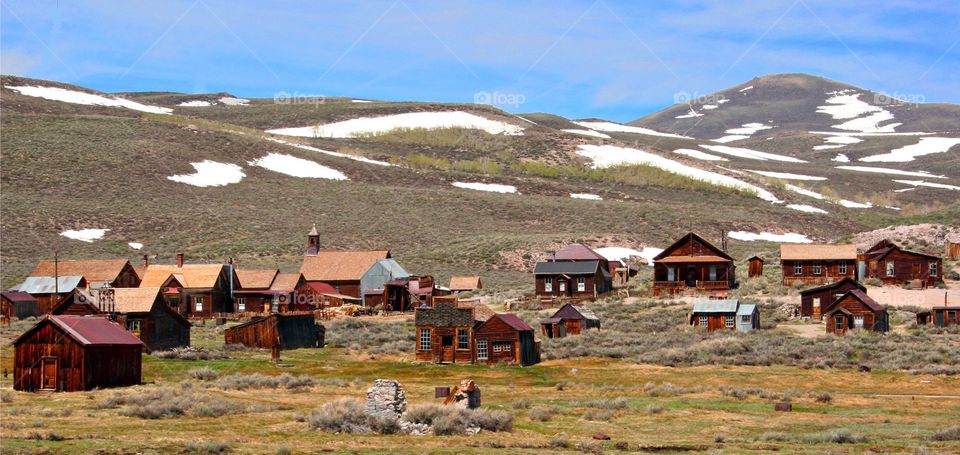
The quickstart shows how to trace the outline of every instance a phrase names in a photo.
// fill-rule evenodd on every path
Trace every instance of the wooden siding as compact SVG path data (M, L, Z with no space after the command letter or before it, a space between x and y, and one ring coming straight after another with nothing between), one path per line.
M281 349L294 349L301 348L322 347L324 329L316 323L313 315L284 315L274 314L269 316L255 320L229 328L224 331L225 344L240 344L251 347L267 349L273 348L275 344L279 343Z
M476 357L478 363L482 362L487 364L506 363L512 363L525 366L539 363L539 347L536 341L532 330L517 330L495 316L481 325L476 332L476 341L475 345L479 346L479 341L485 341L487 346L487 357L485 361L479 359L479 351ZM504 349L509 346L509 350Z
M931 311L933 324L939 327L943 327L955 325L960 325L960 307L946 308L938 308L934 307Z
M763 272L764 260L755 257L748 260L748 277L753 278L762 276Z
M782 261L782 284L790 286L796 283L801 283L805 285L822 285L837 281L846 278L856 279L856 261L852 259L847 260L786 260ZM841 265L846 265L846 269L845 273L841 273ZM796 267L799 264L802 270L797 274ZM815 273L818 262L820 267L819 273Z
M703 327L708 331L712 332L718 330L725 330L723 329L734 331L736 330L736 312L729 312L727 313L710 313L704 314L696 313L692 313L691 325L698 327ZM729 327L726 326L726 318L731 317L734 324ZM707 316L707 323L705 326L701 324L700 320L702 316Z
M469 364L474 362L475 341L472 328L468 326L455 327L417 326L415 333L416 360L421 361L440 363ZM458 331L463 331L467 332L468 349L457 349ZM429 330L430 344L428 350L421 350L421 330Z
M866 258L865 276L882 280L886 284L903 284L913 280L923 280L925 285L933 285L942 282L942 259L925 256L898 249L894 249L878 260ZM893 264L893 275L888 274L888 264ZM936 265L934 273L931 273L931 263Z
M547 297L562 297L578 299L592 299L603 293L609 291L605 286L606 281L600 269L592 275L573 275L569 279L563 278L563 274L551 275L537 275L535 278L537 295ZM577 291L577 279L581 276L584 278L585 284L584 291ZM552 279L552 289L547 292L545 283L547 278ZM564 282L564 290L560 291L560 282Z
M823 317L823 312L838 298L850 290L859 288L855 282L845 281L837 286L817 292L813 292L801 295L800 316L819 320ZM819 301L819 306L815 305Z
M885 311L875 311L867 306L852 294L848 294L840 300L834 303L829 309L824 318L824 322L826 333L841 335L855 328L854 317L863 317L863 325L862 330L870 330L886 332L887 316ZM840 328L837 328L837 317L840 321Z

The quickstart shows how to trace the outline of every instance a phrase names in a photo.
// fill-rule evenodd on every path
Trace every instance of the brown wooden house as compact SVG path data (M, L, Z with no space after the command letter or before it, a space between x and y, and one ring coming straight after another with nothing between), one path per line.
M862 254L858 255L858 260L864 270L864 278L878 278L886 284L904 284L918 279L924 286L934 286L942 282L942 258L938 255L917 252L904 249L886 239L880 241Z
M480 276L452 276L448 287L450 291L455 293L464 292L469 292L479 290L483 288Z
M140 339L107 318L91 316L49 316L14 340L14 370L13 385L15 390L26 391L79 391L100 388L134 385L141 382L141 352L144 346Z
M764 260L758 256L753 256L747 260L748 266L748 277L751 278L761 277L763 273Z
M36 317L41 315L36 299L28 293L17 291L5 291L0 294L0 314L5 320L9 321L15 319L24 319L30 317Z
M249 321L229 328L224 331L225 344L240 344L255 348L272 349L276 347L285 350L291 349L323 347L325 331L322 325L316 322L312 314L282 314L278 313L263 317L257 317Z
M465 308L459 307L455 301L437 301L433 308L425 307L415 309L416 360L440 363L474 363L474 348L475 350L473 331L477 323L474 309L470 307Z
M564 299L593 299L611 290L612 280L608 272L604 269L599 261L550 261L537 263L534 270L536 295L540 297L548 297Z
M823 311L829 305L848 291L855 289L866 292L866 288L861 284L852 278L846 277L838 281L821 286L804 290L800 292L801 297L800 318L811 318L819 321L822 317Z
M654 296L687 292L708 292L723 295L736 284L734 258L691 231L675 242L654 258L654 279L653 292Z
M148 351L167 350L190 345L191 323L166 304L160 288L102 288L89 290L76 289L51 312L55 315L74 315L78 316L91 315L106 317L113 320L142 340Z
M863 291L859 289L853 289L838 298L824 310L824 320L826 333L831 334L842 335L851 330L868 330L886 332L889 328L887 309L871 298Z
M595 329L599 330L601 325L600 320L591 309L584 305L578 305L567 303L558 310L550 317L540 321L543 336L550 338L559 338L568 335L575 335L580 334L583 330Z
M782 271L782 284L788 286L798 283L805 285L821 285L847 278L857 279L856 261L857 257L856 245L850 244L831 245L826 244L781 244L780 255Z
M741 304L737 299L720 299L718 300L699 300L695 302L693 310L689 315L689 322L691 326L704 328L708 331L725 330L744 332L749 332L760 328L760 317L759 308L754 304Z
M87 283L94 289L105 285L114 288L132 288L139 287L141 279L129 261L124 259L93 259L91 260L46 260L40 261L30 275L41 277L62 276L83 276Z
M524 366L532 365L540 362L540 343L535 338L534 329L514 314L510 313L498 313L486 321L478 325L474 332L476 353L475 358L477 363L485 363L489 364L502 363L518 364Z
M449 290L436 286L432 276L409 276L389 281L384 284L383 302L385 311L410 311L423 306L432 307L434 297L441 296L447 296L451 294Z
M233 291L238 290L241 286L230 264L184 264L182 254L177 254L177 264L173 265L150 264L145 271L140 287L159 287L163 289L165 298L168 304L176 309L181 315L190 319L207 318L235 311L232 297Z
M234 291L234 308L236 313L262 314L269 313L285 313L293 311L312 311L318 308L317 303L310 300L311 294L300 295L297 291L306 282L300 273L281 273L276 269L237 269L236 272L241 289Z
M81 276L64 276L62 275L58 277L48 276L29 276L20 284L16 286L13 290L29 294L36 300L38 313L41 315L49 314L59 303L64 297L78 287L82 288L87 286L87 281Z
M936 306L928 310L917 313L917 325L924 325L931 323L938 327L945 327L955 325L960 325L960 306Z
M328 283L336 289L336 293L362 299L364 297L361 282L364 276L378 261L391 258L390 250L371 250L337 251L319 249L320 239L315 224L313 228L307 235L307 248L304 254L300 271L306 282L321 282Z

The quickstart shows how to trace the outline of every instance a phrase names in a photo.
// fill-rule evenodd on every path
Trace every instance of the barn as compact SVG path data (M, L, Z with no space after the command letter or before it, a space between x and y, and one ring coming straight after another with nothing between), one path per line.
M24 319L30 317L36 317L42 315L39 311L37 300L29 293L17 291L5 291L0 294L0 313L5 320L9 321L15 319Z
M877 243L862 254L857 257L864 274L864 278L878 278L886 284L894 284L901 285L918 279L922 286L934 286L942 282L942 258L938 255L906 250L888 240L884 239Z
M542 333L546 338L559 338L568 335L573 335L580 334L582 331L592 329L600 329L600 320L591 309L584 305L578 305L567 303L558 310L550 317L540 321Z
M846 277L839 281L801 291L801 295L800 318L810 318L819 321L826 306L830 304L848 291L855 289L866 292L866 288L861 284L852 278Z
M118 324L106 318L93 316L48 316L14 341L14 389L22 391L60 391L67 392L133 385L141 383L141 352L144 346L140 339L125 330Z
M316 322L312 314L301 315L276 313L263 317L257 317L247 322L228 328L224 332L225 344L240 344L254 348L271 349L278 345L281 350L322 347L324 343L325 328L320 324Z
M830 304L824 312L824 318L826 333L831 334L842 335L851 330L869 330L881 332L885 332L889 330L887 309L871 298L863 291L858 288L847 292Z
M857 254L856 244L781 244L780 255L782 271L782 285L789 286L799 283L805 285L822 285L848 278L857 279L857 272L856 268Z
M676 241L653 259L654 269L653 295L682 293L688 291L695 292L707 292L723 295L736 284L734 259L726 253L708 242L696 233L690 232Z
M474 333L475 338L476 362L489 364L502 363L518 364L524 366L532 365L540 362L540 343L535 338L534 329L513 313L498 313L478 326Z
M693 310L689 315L689 324L696 327L702 327L711 332L724 329L742 332L748 332L760 328L760 315L758 305L748 304L741 304L739 300L731 299L721 300L699 300L695 302Z

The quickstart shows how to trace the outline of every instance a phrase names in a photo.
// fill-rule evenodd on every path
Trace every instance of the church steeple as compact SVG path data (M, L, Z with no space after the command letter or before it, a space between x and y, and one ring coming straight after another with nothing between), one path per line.
M306 255L316 255L319 249L319 235L315 222L307 236L308 240Z

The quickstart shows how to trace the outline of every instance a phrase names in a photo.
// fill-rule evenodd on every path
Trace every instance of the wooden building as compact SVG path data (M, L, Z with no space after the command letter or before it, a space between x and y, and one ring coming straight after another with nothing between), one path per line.
M761 277L763 273L764 260L758 256L753 256L747 260L748 266L748 277L751 278Z
M234 308L236 313L259 314L296 311L313 311L318 307L310 302L308 295L303 298L296 291L306 282L300 273L281 273L276 269L237 269L236 272L241 289L234 291Z
M37 310L40 315L45 315L50 313L54 307L56 307L64 296L79 287L86 287L87 283L85 279L81 276L64 276L62 275L56 278L52 276L29 276L20 284L16 286L13 290L29 294L37 301Z
M308 282L304 281L297 289L297 311L309 311L320 310L332 307L337 307L347 304L362 304L362 299L351 296L338 293L337 289L331 285L323 282Z
M480 290L483 288L480 276L452 276L448 287L450 291L455 293L464 292L470 292Z
M229 328L224 331L225 344L240 344L255 348L272 349L277 346L283 350L305 348L323 347L325 331L322 325L316 322L313 315L283 314L278 313L263 317L257 317L249 321Z
M459 307L455 301L437 301L433 308L425 307L415 309L416 360L440 363L461 363L466 364L474 362L474 341L473 330L478 321L475 317L474 307Z
M540 343L536 340L534 329L514 314L510 313L497 313L493 317L478 325L474 332L476 353L475 358L477 363L485 363L489 364L502 363L518 364L524 366L532 365L540 362Z
M388 311L410 311L422 306L433 307L433 297L451 295L450 291L436 285L432 276L410 276L385 283L383 297L383 310Z
M184 254L177 253L177 264L172 265L150 264L145 270L141 287L158 287L163 289L165 300L183 316L192 319L208 318L234 312L233 291L240 289L240 284L231 264L184 264Z
M600 320L591 309L584 305L578 305L567 303L558 310L550 317L540 321L543 336L550 338L559 338L569 335L575 335L580 334L583 330L595 329L599 330L601 325Z
M41 260L29 276L43 277L60 276L82 276L92 288L97 288L105 285L114 288L132 288L139 287L141 278L129 261L122 259L93 259L89 260Z
M540 297L547 297L565 299L593 299L604 293L609 292L612 288L612 280L609 274L599 261L550 261L537 263L534 270L536 295Z
M693 310L689 316L689 324L696 327L702 327L709 331L726 330L745 332L749 332L760 328L760 315L758 305L750 304L741 304L738 300L730 299L722 300L699 300L695 302Z
M945 327L955 325L960 325L960 306L936 306L928 310L917 313L917 325L924 325L931 323L938 327Z
M654 271L653 296L691 292L708 292L722 296L736 285L735 266L733 258L698 235L691 232L676 241L653 259Z
M863 291L858 288L848 291L829 305L824 312L824 320L826 332L838 335L842 335L851 330L869 330L883 332L889 331L888 314L886 308L881 305L871 298Z
M28 293L19 291L5 291L0 294L0 314L5 320L9 321L15 319L24 319L30 317L37 317L41 315L37 301L33 296Z
M949 239L946 243L946 254L949 259L954 260L960 259L960 241L949 241Z
M857 272L856 268L857 252L856 246L852 244L831 245L827 244L781 244L780 255L782 271L782 284L789 287L797 282L807 286L814 285L821 285L847 278L857 279Z
M106 317L113 320L140 339L149 351L168 350L178 347L190 346L191 323L166 304L160 288L100 288L90 290L76 289L51 312L55 315L93 315Z
M821 286L804 290L800 292L801 297L800 314L800 318L810 318L818 321L822 319L823 310L834 301L848 291L855 289L866 292L866 288L861 284L852 278L846 277L838 281Z
M26 391L59 391L70 392L139 384L141 380L141 352L144 346L140 339L125 330L118 324L106 318L91 316L49 316L14 340L14 368L13 385L15 390Z
M618 271L623 272L624 263L620 261L611 261L591 248L581 244L569 244L552 254L548 260L555 262L585 262L598 261L602 270L604 271L604 276L607 281L604 285L605 288L612 289L614 282L613 277L617 275ZM621 277L624 281L629 278L629 272L625 276L621 275Z
M942 282L942 258L938 255L924 253L906 250L886 239L879 242L858 256L858 261L864 272L864 278L878 278L886 284L893 284L900 285L917 280L924 286L934 286Z
M390 250L323 251L319 249L320 239L315 226L307 235L307 248L304 254L300 272L307 282L324 282L333 286L339 294L359 298L363 298L362 278L378 261L391 258Z
M371 308L383 303L383 291L387 282L409 277L410 275L398 262L391 258L376 260L370 267L361 277L360 284L363 300L363 305ZM367 301L369 295L371 300Z

